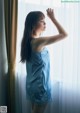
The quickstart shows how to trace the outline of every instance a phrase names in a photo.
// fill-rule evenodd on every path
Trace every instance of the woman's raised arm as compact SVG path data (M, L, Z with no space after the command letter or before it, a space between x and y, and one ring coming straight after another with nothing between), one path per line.
M53 9L49 8L45 11L47 11L47 15L55 25L56 26L59 33L59 34L51 36L48 36L37 38L34 43L35 43L36 46L40 48L46 45L48 45L54 43L63 39L68 36L67 35L67 34L63 27L62 27L56 19L54 15L54 13Z

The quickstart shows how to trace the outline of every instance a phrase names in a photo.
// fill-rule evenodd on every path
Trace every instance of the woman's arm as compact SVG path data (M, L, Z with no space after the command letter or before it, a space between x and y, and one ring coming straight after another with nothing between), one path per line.
M67 34L63 27L62 27L56 19L54 15L54 13L53 9L49 8L47 10L47 14L48 16L55 25L56 26L58 31L59 31L59 34L64 34L62 35L67 36Z
M44 46L47 45L54 43L63 39L67 36L67 34L63 27L59 24L59 22L55 19L53 9L49 8L47 10L47 14L48 16L55 25L57 28L59 32L59 34L51 36L41 37L36 39L34 43L35 43L35 44L39 49Z

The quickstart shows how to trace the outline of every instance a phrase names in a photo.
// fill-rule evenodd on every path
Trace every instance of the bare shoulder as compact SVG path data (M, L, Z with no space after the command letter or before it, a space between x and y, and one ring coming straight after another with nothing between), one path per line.
M32 39L32 43L31 41L32 44L32 48L38 51L41 51L44 47L45 46L52 44L61 40L65 38L67 35L61 34L56 34L58 35L49 36L41 37Z
M49 36L41 37L37 38L32 41L33 45L38 48L43 48L44 46L52 44L61 40L65 38L67 35L61 34L56 34L58 35Z
M42 51L42 50L44 47L45 46L39 45L41 38L33 38L31 41L32 50L39 52Z

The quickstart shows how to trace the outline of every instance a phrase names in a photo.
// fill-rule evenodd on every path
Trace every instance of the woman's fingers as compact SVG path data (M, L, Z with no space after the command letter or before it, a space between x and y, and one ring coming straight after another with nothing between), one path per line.
M47 11L47 15L51 18L54 17L54 10L52 8L48 8L46 11Z
M53 13L53 9L49 8L46 10L48 14L52 14Z
M48 7L47 12L53 12L53 9L49 8Z

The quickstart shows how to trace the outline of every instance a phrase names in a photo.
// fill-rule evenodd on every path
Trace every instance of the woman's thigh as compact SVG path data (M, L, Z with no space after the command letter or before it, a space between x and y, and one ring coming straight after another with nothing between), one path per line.
M42 105L36 104L32 104L33 112L31 113L44 113L44 112L46 108L48 103L44 103L46 104L40 104Z

